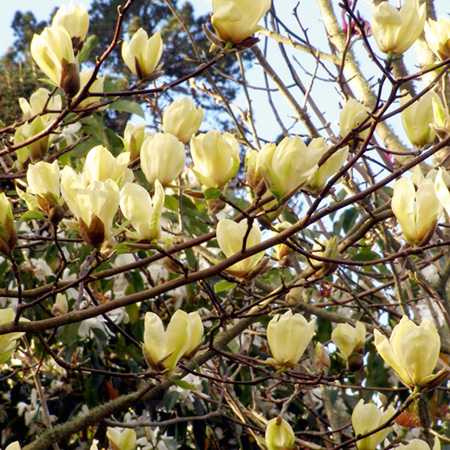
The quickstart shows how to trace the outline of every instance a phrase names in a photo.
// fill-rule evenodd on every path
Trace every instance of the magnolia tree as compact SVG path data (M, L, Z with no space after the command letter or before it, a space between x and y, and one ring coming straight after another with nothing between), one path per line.
M209 54L199 50L179 10L164 0L196 56L196 69L174 81L165 82L164 34L140 28L124 34L122 26L135 0L124 1L117 11L114 38L93 64L86 61L96 41L89 33L89 15L82 5L61 6L50 25L32 38L30 50L42 86L28 98L18 98L23 116L1 125L0 264L2 275L0 290L0 400L1 448L9 449L269 449L444 449L450 441L447 355L450 351L449 245L450 183L448 148L450 141L449 88L450 20L436 16L433 1L405 0L401 6L375 1L371 13L362 2L319 0L298 7L279 0L213 0L210 22L203 25L211 46ZM216 65L222 60L237 61L242 74L225 82L240 87L240 99L234 105L212 79L222 76ZM104 66L117 47L135 82L114 90ZM105 114L118 106L134 114L122 135L104 125ZM202 98L211 98L232 128L223 131L200 107ZM192 98L175 94L179 85L191 90ZM242 56L249 51L257 62L252 69ZM173 91L174 103L161 102L162 94ZM263 98L264 114L253 106ZM315 38L319 23L325 38ZM274 129L278 139L265 138ZM251 73L263 75L250 82ZM300 8L312 7L306 16Z

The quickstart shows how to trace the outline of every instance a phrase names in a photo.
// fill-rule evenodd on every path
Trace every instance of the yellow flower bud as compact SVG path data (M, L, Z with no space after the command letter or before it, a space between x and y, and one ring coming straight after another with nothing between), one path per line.
M243 250L244 237L248 234L245 249L249 248L261 242L261 232L256 222L252 225L249 233L247 233L249 225L245 219L238 223L228 219L223 219L218 222L216 233L218 244L220 248L227 258ZM236 263L226 269L227 272L238 277L243 277L256 267L263 256L265 252L261 252Z
M314 333L315 322L312 320L308 323L304 316L298 313L294 314L290 309L282 315L277 314L269 323L267 329L267 339L273 358L268 358L267 363L271 365L293 367L298 363L311 339Z
M406 240L410 243L419 245L428 241L434 231L437 222L440 216L442 208L437 196L436 197L434 182L430 179L425 179L421 182L416 191L414 185L410 179L402 177L394 185L392 201L391 207L401 227Z
M403 54L415 42L422 32L426 18L426 4L419 5L419 0L406 0L400 10L386 2L379 3L373 10L372 32L378 46L381 51L387 53L391 51L397 54Z
M134 236L130 233L134 238L152 241L150 240L158 239L161 233L161 216L164 204L165 196L163 187L159 181L155 179L155 192L152 199L146 189L139 185L131 183L126 183L123 187L120 194L120 207L125 218L130 221L137 233Z
M16 332L12 333L8 333L0 336L0 364L5 363L9 358L17 345L17 340L25 334L24 332ZM15 316L15 311L11 308L7 308L3 309L0 309L0 325L2 325L13 321ZM0 196L0 216L2 212L1 209L1 193ZM26 320L25 318L20 320Z
M292 428L290 424L279 416L269 421L266 427L265 436L265 442L268 450L288 450L292 449L295 443L295 436Z
M403 126L410 141L414 145L420 147L432 142L435 138L436 134L430 127L434 120L433 99L440 104L440 100L437 94L432 91L429 91L418 100L405 109L401 112ZM400 100L400 105L402 106L412 99L411 95L405 93Z
M166 133L159 133L152 137L145 139L141 149L141 167L148 182L153 184L157 178L163 185L169 184L177 178L185 166L186 160L185 150L183 144L173 135Z
M131 42L124 41L122 45L122 57L129 70L137 77L141 80L152 74L159 62L162 54L163 45L160 33L158 30L150 39L144 29L140 28L133 36L130 41Z
M356 326L354 327L347 323L341 323L336 326L331 335L331 339L338 349L342 358L348 360L351 355L364 349L364 345L366 333L366 328L362 322L357 321Z
M66 296L64 294L58 293L56 296L55 302L52 309L52 313L56 316L62 315L67 313L68 311L68 304Z
M432 51L440 60L444 60L450 57L450 19L443 17L439 17L438 22L430 19L425 23L424 29L425 33L425 37L429 46Z
M371 403L365 404L362 398L355 407L352 414L352 424L356 438L359 435L363 435L377 428L388 421L396 412L394 408L390 405L387 410L383 412L379 410L377 406ZM391 430L391 427L389 427L357 441L356 443L358 450L375 450L379 443L384 440Z
M212 4L213 8L213 14L211 18L211 22L219 38L223 42L231 41L237 45L260 29L257 24L270 8L271 4L271 0L261 0L257 1L251 0L213 0Z
M0 252L7 256L10 256L16 244L17 239L17 235L14 224L14 220L11 206L10 202L4 193L0 193Z
M403 383L412 389L416 386L421 387L425 387L438 378L442 373L434 374L433 373L439 358L441 343L439 335L436 329L428 319L424 319L419 327L406 316L403 316L399 324L394 327L389 340L377 330L374 331L375 343L377 350L381 356L395 371Z
M84 40L87 34L89 26L89 18L88 13L84 5L79 6L72 1L71 2L68 9L65 5L58 9L52 21L52 27L60 26L64 27L72 38L77 38L79 42Z
M226 132L222 134L219 131L213 130L205 134L201 134L196 137L192 138L190 148L192 157L194 164L193 172L202 184L207 187L219 188L225 185L237 172L239 168L239 145L234 136Z
M172 102L170 106L165 111L163 115L163 129L165 133L169 133L177 137L182 142L185 144L196 134L200 127L204 116L202 107L200 105L197 109L192 99L186 97L181 100Z
M59 204L60 194L60 174L58 161L56 159L52 164L42 161L28 166L27 174L28 192L36 196L40 208L48 215L50 211L50 209Z
M75 89L72 83L76 82L75 78L74 70L76 70L76 63L71 38L66 29L61 26L46 28L39 36L35 34L31 42L31 54L34 60L40 68L53 84L66 89L70 88L70 93L78 91L80 85Z
M130 153L130 163L137 159L140 155L141 149L143 143L146 138L152 138L154 135L145 131L146 125L135 126L130 122L128 122L124 131L124 135L121 139L123 143L125 151Z
M113 450L134 450L136 447L136 434L134 430L130 428L119 429L108 427L106 435L108 439Z
M341 111L340 116L340 135L343 137L347 136L354 129L361 123L366 119L369 114L369 109L358 101L353 98L349 98L344 106ZM365 139L368 135L370 129L366 129L358 134L361 139Z

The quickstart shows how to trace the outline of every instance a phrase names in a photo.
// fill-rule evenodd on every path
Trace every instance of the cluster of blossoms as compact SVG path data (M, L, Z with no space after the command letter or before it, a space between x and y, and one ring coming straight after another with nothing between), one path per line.
M17 188L17 195L34 214L29 217L47 220L55 237L60 230L77 233L99 259L110 257L118 247L123 252L132 252L137 247L148 249L170 248L177 232L163 226L165 218L170 216L170 192L188 193L192 198L205 200L217 242L216 249L232 260L224 270L226 277L245 287L267 268L261 224L279 234L290 229L290 222L276 221L285 211L288 201L301 191L315 197L327 194L343 173L351 151L371 136L369 131L377 125L370 109L353 98L348 99L340 113L340 134L345 144L331 145L320 136L306 143L298 136L286 136L277 143L268 141L262 148L246 150L243 183L256 215L243 214L241 218L220 218L228 186L233 185L239 172L241 140L237 133L214 131L200 132L204 117L203 109L187 97L174 101L163 111L160 132L148 133L145 125L138 126L128 123L122 137L123 151L115 155L104 145L93 146L83 157L79 173L70 166L70 159L46 158L57 143L56 124L57 112L63 109L64 98L70 111L87 113L103 109L99 94L103 89L105 76L98 76L96 70L81 71L80 55L90 26L87 10L72 3L68 10L61 8L54 17L52 24L31 41L31 56L59 94L41 88L29 98L20 100L24 123L15 131L14 145L33 140L16 152L18 166L26 170L26 177ZM417 325L404 315L388 337L375 328L373 341L378 354L394 371L402 383L413 392L435 388L449 373L444 369L437 372L441 342L438 332L427 318ZM422 246L431 239L444 209L450 217L450 176L444 167L430 171L425 177L417 166L412 178L402 177L394 184L391 208L409 245ZM204 317L197 311L188 313L177 308L166 327L158 313L145 312L142 351L151 373L170 379L179 375L181 358L192 359L201 348L205 338ZM450 22L445 19L426 22L425 4L420 6L418 0L406 0L400 11L385 1L374 7L372 29L378 48L389 55L405 53L423 31L434 54L442 60L450 57ZM289 309L282 314L277 314L268 322L266 337L271 356L265 360L268 369L282 373L298 366L315 333L315 321ZM247 40L261 28L257 25L272 5L270 0L213 0L211 23L216 33L214 40L224 51L245 48ZM399 96L404 129L412 145L421 149L435 141L450 119L438 94L430 89L416 101L406 91ZM141 27L122 47L122 59L141 86L159 77L164 44L159 30L150 37ZM392 405L384 410L361 399L353 409L352 424L358 450L374 450L389 435L396 410ZM359 321L338 324L331 333L331 340L350 372L357 372L364 365L366 326ZM327 277L335 271L341 251L337 237L312 244L310 268L319 277ZM17 239L11 202L3 192L0 196L0 252L12 262ZM296 437L290 424L280 416L266 422L265 444L268 450L296 449ZM135 430L109 428L106 434L113 449L132 450L137 446ZM24 332L0 335L0 364L9 360ZM52 312L56 317L70 314L67 300L57 295ZM331 364L326 347L318 342L317 363L326 372ZM412 439L407 445L400 444L400 450L429 449L428 443ZM0 310L0 326L14 321L15 314L13 308ZM283 261L292 249L284 243L273 248L278 261ZM189 178L189 169L201 187L195 191L183 184ZM20 450L19 442L8 445L7 450ZM437 438L434 450L439 450L440 444ZM69 137L63 145L71 146Z

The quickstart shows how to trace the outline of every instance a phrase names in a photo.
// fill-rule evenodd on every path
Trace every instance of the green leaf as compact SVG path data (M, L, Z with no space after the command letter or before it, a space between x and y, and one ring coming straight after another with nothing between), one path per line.
M196 387L187 382L188 381L177 379L171 379L170 381L174 384L182 389L187 390L197 390Z
M378 254L369 249L361 249L356 255L351 258L352 261L362 261L360 262L368 261L372 261L383 258Z
M220 189L216 188L209 188L203 192L206 200L214 200L218 199L221 195L221 193Z
M132 324L136 323L139 318L139 309L137 305L136 304L133 304L125 306L125 308L130 320L131 325Z
M280 191L273 187L269 190L278 201L282 201L281 200L284 194Z
M165 198L164 204L165 208L166 208L172 211L178 211L179 206L179 202L178 201L175 197L170 195L166 195Z
M84 42L81 50L78 55L78 61L81 62L85 61L88 57L90 53L93 49L97 47L99 42L97 37L94 35L90 35Z
M45 216L40 212L35 210L31 211L28 211L23 214L20 218L19 220L22 221L26 221L35 219L38 220L46 220Z
M111 110L121 111L126 112L131 114L135 114L143 118L145 118L145 114L141 106L136 102L131 101L127 100L119 100L115 102L108 108Z
M231 290L238 284L224 280L215 284L214 289L215 293L217 293L221 292L225 290Z
M171 411L175 405L177 401L180 394L180 392L176 391L169 391L164 394L163 399L163 404L166 410L167 411Z

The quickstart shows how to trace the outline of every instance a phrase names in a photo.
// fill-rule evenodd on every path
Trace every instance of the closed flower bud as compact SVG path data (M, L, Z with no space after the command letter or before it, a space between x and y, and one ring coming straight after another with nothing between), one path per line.
M438 22L430 19L426 22L424 27L425 35L426 40L429 46L432 51L441 61L446 59L450 57L450 19L443 17L439 17Z
M192 157L194 164L193 172L202 184L207 187L219 188L225 185L237 172L239 168L239 145L234 136L226 132L222 134L216 130L212 130L205 134L201 134L196 137L192 138L190 148Z
M134 450L136 447L136 434L134 430L130 428L119 429L108 427L107 430L106 435L110 443L112 450Z
M314 333L315 322L312 320L308 323L304 316L298 313L294 314L290 309L282 315L277 314L269 323L267 329L267 339L273 358L268 358L267 363L271 365L293 367L298 363L311 339Z
M369 113L369 109L358 101L353 98L349 98L344 106L341 111L340 116L340 135L343 137L347 136L354 129L360 124L367 119ZM358 134L359 137L364 140L369 134L369 129L366 129Z
M398 180L394 186L391 207L401 227L406 240L411 244L415 244L420 245L427 242L433 233L437 222L440 216L442 208L438 198L435 192L435 187L433 181L427 178L422 181L416 190L412 181L407 178L403 177Z
M145 139L141 149L141 167L148 182L153 184L157 178L163 185L167 185L174 181L185 167L186 159L185 150L183 144L173 135L166 133L159 133L152 137Z
M295 443L295 436L292 428L290 424L279 416L269 421L266 427L265 436L265 442L268 450L288 450L292 449Z
M424 319L419 327L406 316L404 315L399 324L395 326L389 340L377 330L374 331L375 343L377 350L381 356L395 371L403 383L412 389L416 386L423 388L430 384L442 375L442 373L432 374L438 362L441 345L440 337L436 329L428 319Z
M355 407L352 414L352 424L354 431L356 437L368 433L386 423L396 412L394 408L390 405L387 410L383 412L375 405L371 403L365 404L362 398ZM379 443L384 440L391 430L391 426L374 433L367 437L357 440L356 443L358 450L375 450Z
M449 189L450 183L450 175L444 168L440 168L436 176L434 186L436 195L441 205L445 210L450 217L450 193ZM437 217L436 220L437 221L439 217Z
M4 334L0 336L0 364L5 363L9 358L17 345L17 340L25 334L24 332L15 332L11 333ZM0 309L0 325L2 325L13 321L15 316L15 311L11 308ZM0 204L1 202L1 194L0 196ZM25 318L20 320L26 320ZM1 215L1 208L0 213Z
M88 184L97 181L105 182L108 178L120 185L123 180L129 162L130 154L126 152L120 154L115 158L110 151L103 146L99 145L91 149L87 155L85 160L83 174L85 179L85 183Z
M132 237L139 239L152 241L159 238L161 231L161 216L164 204L165 196L163 187L159 181L155 179L155 192L152 199L146 189L139 185L131 183L126 183L120 193L120 207L125 218L130 221L136 232L135 236L130 233Z
M386 53L391 52L398 54L402 54L415 42L422 32L426 18L426 4L419 5L419 0L406 0L400 10L398 10L387 2L383 2L377 5L373 10L372 33L380 50Z
M35 34L32 40L30 49L32 57L39 67L54 85L62 88L66 93L66 88L74 95L78 92L79 86L79 79L78 82L78 87L75 86L77 81L75 72L77 69L71 38L66 29L61 26L46 28L40 35Z
M150 39L144 29L140 28L133 36L128 44L125 40L122 45L122 57L129 70L137 77L141 80L152 74L159 62L162 54L163 45L160 33L158 30Z
M410 141L414 145L420 147L432 142L435 138L436 134L430 127L434 120L433 103L433 99L440 104L440 100L436 93L429 91L418 100L417 100L401 112L403 126ZM401 107L412 99L411 95L405 93L400 100Z
M68 10L65 5L58 9L52 21L52 27L59 26L63 26L75 42L83 41L87 34L89 27L89 18L88 13L84 5L79 6L71 0Z
M259 151L255 150L247 150L245 160L245 165L246 179L254 191L257 196L263 195L267 187L264 178L264 167L270 164L273 154L276 149L276 144L272 143L267 143Z
M4 193L0 193L0 252L7 256L11 256L17 241L17 235L14 224L14 220L11 206L10 202Z
M338 349L340 353L339 354L343 359L347 360L354 354L363 352L366 333L366 328L362 322L357 321L355 327L354 327L347 323L341 323L336 326L331 335L331 339Z
M59 292L56 296L55 302L52 309L52 313L56 316L62 315L67 313L68 311L68 303L65 295L60 293Z
M261 242L261 232L256 222L253 223L249 233L248 230L249 224L245 219L238 223L228 219L221 219L218 223L216 232L218 244L220 248L227 258L241 252L246 249L258 244ZM226 271L231 274L239 277L243 277L255 268L264 255L264 251L239 261L226 269ZM245 249L243 248L244 240L244 236L247 236Z
M334 235L330 240L324 239L321 243L316 242L313 246L312 253L320 257L328 258L333 259L339 259L340 257L339 249L337 239ZM332 274L338 267L337 263L329 261L322 261L311 259L310 261L312 266L317 269L321 268L320 276L326 276Z
M52 164L42 161L28 166L27 175L28 191L32 194L36 196L39 206L47 215L49 215L50 209L59 204L60 194L60 177L59 164L56 159Z
M144 355L148 364L152 369L157 370L167 369L171 371L175 368L180 358L188 353L190 354L199 347L203 339L203 326L197 312L189 314L181 310L177 310L173 315L165 331L162 321L156 314L149 312L145 314L144 347Z
M136 126L129 122L128 122L125 129L123 138L121 138L124 146L124 151L130 153L130 162L132 162L138 158L140 154L143 143L146 138L152 138L153 134L145 132L146 125Z
M203 111L200 105L197 109L192 99L186 97L181 100L172 102L170 106L165 111L163 115L163 129L165 133L169 133L177 137L182 142L185 144L198 132L204 117Z
M315 349L315 358L314 358L317 369L325 374L327 374L330 368L331 364L330 358L327 349L319 342L318 342Z
M261 29L257 24L267 12L271 5L271 0L261 0L257 1L251 0L213 0L212 4L213 8L213 14L211 18L211 22L219 38L223 42L231 41L235 44L239 44L257 31Z
M64 92L67 98L71 99L77 94L80 88L80 75L76 63L69 63L66 59L62 59L61 65L62 69L60 86Z

